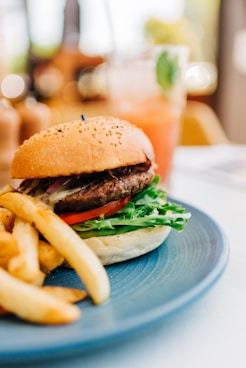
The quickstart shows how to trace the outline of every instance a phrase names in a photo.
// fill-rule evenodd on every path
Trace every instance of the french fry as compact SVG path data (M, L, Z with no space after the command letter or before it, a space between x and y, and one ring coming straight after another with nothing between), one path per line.
M83 281L85 286L92 298L95 304L100 304L110 297L110 286L108 277L105 269L95 254L77 234L73 229L62 220L45 204L36 198L15 192L10 192L0 196L0 206L6 207L20 217L34 224L47 241L59 252L74 269Z
M13 257L9 260L8 267L8 271L14 276L18 278L27 282L40 283L40 279L44 280L43 275L39 267L38 254L38 247L39 235L37 230L28 222L22 219L17 216L14 223L12 234L16 240L18 245L19 253L17 256Z
M41 268L46 272L48 271L49 272L53 270L64 263L64 258L57 252L55 248L45 241L41 240L39 240L38 245L38 257Z
M11 233L6 231L2 222L0 220L0 266L4 268L7 268L10 260L11 259L19 254L19 251L18 246L16 240Z
M12 230L13 225L15 217L15 214L6 208L0 207L0 223L4 226L5 230L10 231ZM0 229L2 227L1 225Z
M28 321L37 323L50 324L63 324L75 321L80 317L80 310L77 306L69 304L54 296L50 295L39 287L24 282L11 275L0 267L0 304L3 308Z
M19 252L16 240L15 239L12 235L12 234L5 231L4 232L0 232L0 266L7 268L9 262L13 257L18 256Z
M48 286L48 285L43 287L43 290L48 293L48 294L53 295L69 303L75 303L81 301L87 297L87 292L84 290L73 288L58 286Z
M8 184L7 184L2 188L0 190L0 196L3 194L10 192L11 192L15 191L15 189L12 185Z
M0 232L5 232L6 230L4 224L0 218Z
M30 282L34 285L38 286L42 286L44 283L46 276L47 276L45 272L42 272L40 269L35 279L31 281L33 282Z

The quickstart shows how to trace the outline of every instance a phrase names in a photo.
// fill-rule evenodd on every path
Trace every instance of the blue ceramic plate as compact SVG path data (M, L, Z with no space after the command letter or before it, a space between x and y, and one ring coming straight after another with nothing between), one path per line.
M137 259L106 267L111 283L112 292L110 300L103 305L95 307L88 298L79 304L82 310L82 317L78 322L68 325L55 327L39 326L23 322L13 316L4 317L0 318L0 363L28 362L37 360L59 358L66 356L83 353L117 341L154 324L191 303L199 297L210 288L223 272L228 261L229 247L223 232L211 218L199 210L184 203L185 208L192 213L192 217L184 231L179 233L173 229L167 240L156 250ZM77 287L83 287L73 270L63 269L55 272L47 279L47 284Z

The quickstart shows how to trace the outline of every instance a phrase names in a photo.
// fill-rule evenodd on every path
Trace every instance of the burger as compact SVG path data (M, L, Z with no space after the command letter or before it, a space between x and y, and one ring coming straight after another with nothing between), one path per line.
M155 172L154 150L150 141L143 131L130 123L113 117L98 116L86 119L82 116L81 120L55 125L34 135L25 141L18 149L13 159L11 169L11 177L21 180L18 191L38 198L52 208L66 223L70 225L98 256L104 265L110 264L137 257L151 251L161 245L167 237L171 229L182 230L185 226L190 216L181 205L168 201L164 190L158 187L159 179Z

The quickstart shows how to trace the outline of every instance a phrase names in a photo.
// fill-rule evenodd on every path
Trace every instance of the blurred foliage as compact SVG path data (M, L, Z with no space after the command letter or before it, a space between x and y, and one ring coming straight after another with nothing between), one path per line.
M19 74L23 74L26 71L28 62L28 56L27 52L24 52L21 54L16 55L9 59L6 66L5 67L7 73Z
M32 43L31 48L31 52L36 56L42 58L49 58L53 56L59 49L60 48L60 44L49 46L51 47L46 47L38 44L36 43Z
M182 17L176 21L171 23L167 23L160 20L156 18L152 18L147 21L145 25L145 33L147 41L152 43L159 44L182 44L188 46L190 49L190 60L203 60L203 54L201 46L201 40L199 36L192 25L191 22L184 17Z
M194 25L201 38L201 43L204 55L204 59L207 61L216 62L218 49L218 33L220 10L220 5L222 0L185 0L186 5L185 8L185 15Z
M219 18L220 0L185 0L185 8L183 16L172 22L166 22L161 19L161 13L159 18L151 18L145 23L144 30L147 42L159 44L163 43L174 44L182 44L187 45L190 49L190 57L191 61L206 61L215 62L217 55L217 41Z
M22 53L17 55L14 55L10 58L8 58L6 67L5 68L7 72L7 73L11 73L22 74L26 72L29 63L29 59L32 55L34 58L47 59L51 58L58 51L60 47L60 45L55 45L51 47L47 47L41 46L37 44L32 44L30 48L30 50L26 50Z

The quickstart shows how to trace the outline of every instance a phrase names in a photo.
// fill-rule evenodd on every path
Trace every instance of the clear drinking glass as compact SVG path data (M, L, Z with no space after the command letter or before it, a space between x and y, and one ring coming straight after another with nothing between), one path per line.
M152 142L155 152L155 159L157 166L156 172L160 175L161 181L164 186L168 186L168 181L172 163L173 153L179 141L181 126L181 116L186 103L186 92L184 76L188 60L189 50L186 46L158 45L148 45L143 47L130 50L117 51L110 54L107 59L108 94L110 111L113 115L126 120L134 124L143 129Z

